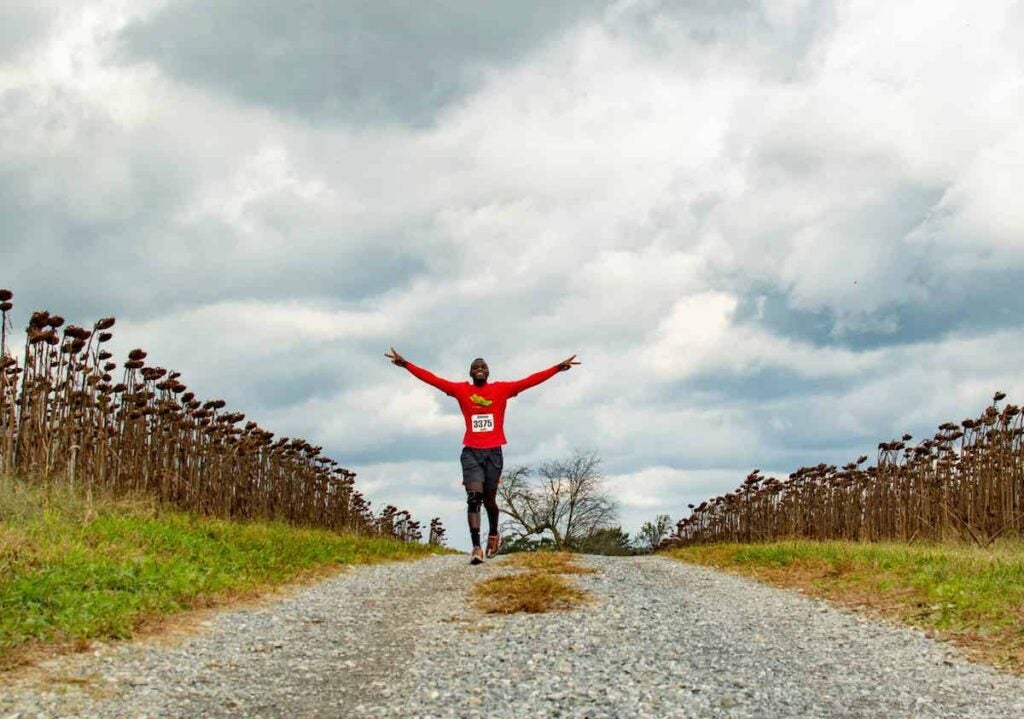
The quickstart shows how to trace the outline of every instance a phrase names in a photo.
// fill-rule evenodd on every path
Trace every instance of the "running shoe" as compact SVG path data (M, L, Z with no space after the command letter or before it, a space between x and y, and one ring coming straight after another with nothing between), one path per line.
M477 546L472 548L470 563L473 565L481 564L485 561L484 553L481 547Z
M500 536L496 535L489 535L487 539L487 543L486 556L488 559L492 558L498 554L500 546Z

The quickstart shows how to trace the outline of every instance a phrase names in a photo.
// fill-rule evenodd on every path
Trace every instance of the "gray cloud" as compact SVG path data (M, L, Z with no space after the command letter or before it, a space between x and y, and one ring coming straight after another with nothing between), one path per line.
M649 52L672 57L700 66L713 58L749 63L760 77L786 81L798 80L814 70L816 47L826 40L836 21L836 7L830 0L808 0L792 3L769 3L746 0L693 0L683 3L666 0L640 0L620 3L609 14L609 30L628 38Z
M236 0L212 5L201 0L179 1L124 31L125 50L131 58L152 60L185 82L196 83L314 121L393 122L421 125L431 123L440 111L477 88L488 68L516 61L597 8L584 0L550 0L512 3L445 0L427 5L411 0L280 3L273 0Z
M7 60L44 36L51 25L53 8L56 3L49 0L9 0L0 7L0 60Z

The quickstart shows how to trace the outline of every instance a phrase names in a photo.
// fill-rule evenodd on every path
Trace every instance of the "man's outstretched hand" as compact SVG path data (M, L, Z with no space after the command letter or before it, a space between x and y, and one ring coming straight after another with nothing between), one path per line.
M557 365L560 372L561 371L566 371L572 368L572 366L582 364L578 361L575 361L576 354L573 355Z
M385 357L391 360L392 363L400 367L406 367L407 362L392 346L390 349L390 353L385 352Z

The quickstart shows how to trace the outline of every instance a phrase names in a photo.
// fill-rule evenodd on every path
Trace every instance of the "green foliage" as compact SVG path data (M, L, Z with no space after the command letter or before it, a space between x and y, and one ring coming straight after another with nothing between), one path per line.
M571 546L562 549L578 553L617 556L628 556L636 553L628 534L619 527L596 529ZM521 552L551 552L560 551L551 537L516 537L511 536L502 538L501 554L509 554Z
M654 550L661 544L662 540L669 536L672 528L672 522L671 517L667 514L659 514L653 522L645 522L638 533L635 542L638 549L644 552L649 552Z
M624 532L620 526L594 530L580 541L572 548L580 553L616 556L625 556L633 554L634 550L628 533Z
M538 537L540 538L529 537L503 536L501 544L500 554L509 554L523 552L548 551L556 551L556 547L554 541L549 537Z
M52 486L0 478L0 666L20 647L35 641L63 641L104 637L125 638L146 618L200 606L293 580L307 573L336 566L426 556L433 548L418 544L348 535L269 522L234 522L160 510L147 500L86 499L60 485Z

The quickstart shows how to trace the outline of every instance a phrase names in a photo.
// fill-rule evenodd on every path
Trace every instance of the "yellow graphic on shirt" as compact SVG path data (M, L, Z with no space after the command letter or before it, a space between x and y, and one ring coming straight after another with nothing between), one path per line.
M493 404L493 400L489 400L474 393L469 398L473 403L482 406L489 406Z

